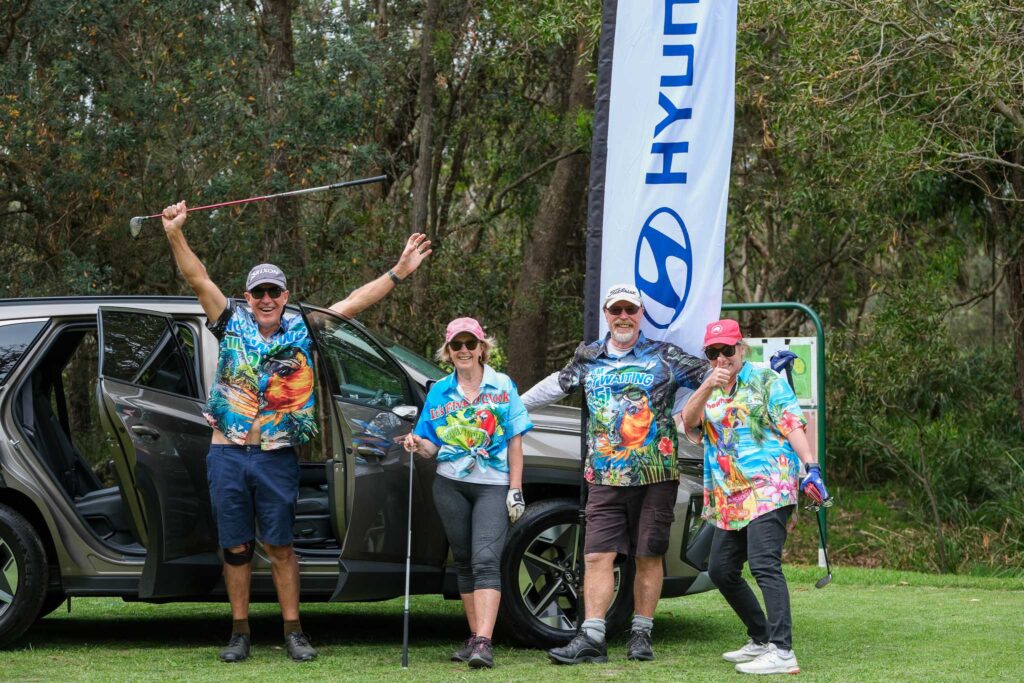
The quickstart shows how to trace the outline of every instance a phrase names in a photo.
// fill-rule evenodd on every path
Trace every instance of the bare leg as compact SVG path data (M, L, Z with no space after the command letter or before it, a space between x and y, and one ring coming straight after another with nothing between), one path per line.
M661 593L663 581L663 563L662 556L656 557L636 557L635 560L637 569L634 584L634 592L635 612L639 615L653 618L657 603Z
M477 614L474 601L474 593L461 593L461 597L469 628L471 633L475 634L478 633L477 626Z
M298 561L291 545L280 546L264 545L271 560L272 575L284 621L295 621L299 619L299 599L300 585Z
M585 555L584 597L585 603L585 619L604 619L611 602L614 586L614 560L617 555L614 551L604 553L593 553Z
M477 635L486 638L492 638L495 624L500 603L501 595L500 591L492 589L477 589L473 594L473 599L476 615Z
M223 573L231 607L233 620L244 620L248 618L249 609L251 578L251 562L243 565L231 565L224 562ZM243 544L226 549L230 552L240 554L247 550L247 545Z

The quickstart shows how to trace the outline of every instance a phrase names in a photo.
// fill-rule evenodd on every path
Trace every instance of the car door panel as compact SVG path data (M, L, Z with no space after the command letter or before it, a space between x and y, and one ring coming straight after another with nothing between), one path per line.
M120 457L115 458L115 468L135 525L142 529L142 540L148 551L139 589L140 598L158 598L196 596L207 593L219 579L221 569L206 480L206 459L212 431L202 414L203 403L198 399L198 377L185 377L193 366L177 341L178 329L170 316L139 310L101 306L99 314L100 344L100 376L98 391L108 428L121 446ZM189 391L193 396L179 395L176 391Z

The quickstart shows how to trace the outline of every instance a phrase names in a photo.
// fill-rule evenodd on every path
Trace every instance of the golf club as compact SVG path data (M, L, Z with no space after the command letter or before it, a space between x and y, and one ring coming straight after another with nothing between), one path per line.
M830 583L832 579L832 575L826 547L824 524L823 518L825 513L821 509L814 511L817 518L822 551L824 556L826 566L827 574L816 582L815 587L821 589Z
M815 587L819 589L824 587L832 581L832 575L827 550L826 536L824 525L824 513L821 507L815 506L809 506L817 518L821 549L825 562L827 574L816 582ZM770 360L770 367L776 372L784 371L790 387L794 388L791 368L793 363L797 359L797 355L788 349L784 349L774 353Z
M406 560L404 605L403 620L403 635L402 668L408 670L409 653L410 585L412 541L412 515L413 481L415 452L408 452L409 460L408 513L407 555Z
M307 194L353 186L375 183L384 181L387 176L382 175L360 179L340 182L327 185L284 192L276 194L246 198L197 207L191 207L187 209L187 213L216 209L223 207L282 198ZM150 215L133 217L130 221L130 233L133 238L137 238L141 232L144 221L162 217L162 212Z

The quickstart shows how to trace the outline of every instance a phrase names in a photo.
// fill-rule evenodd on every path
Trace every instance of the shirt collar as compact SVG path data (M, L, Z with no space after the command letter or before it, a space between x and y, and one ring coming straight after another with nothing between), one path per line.
M749 361L744 361L740 371L737 374L737 381L747 382L750 376L754 371L753 367Z
M498 373L490 366L485 363L483 376L481 382L481 394L485 386L489 386L493 388L499 388L499 382ZM445 393L452 392L458 393L458 383L457 372L454 371L445 378L438 381L444 382L443 389Z
M643 332L641 331L635 344L628 350L623 353L620 357L633 353L645 346L648 342ZM601 354L610 358L611 356L608 349L611 338L611 333L607 332L601 346Z

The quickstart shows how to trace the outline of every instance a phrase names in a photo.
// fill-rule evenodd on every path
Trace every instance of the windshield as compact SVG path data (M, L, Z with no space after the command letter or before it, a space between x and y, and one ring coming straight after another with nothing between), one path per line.
M424 357L398 343L393 342L386 347L388 351L403 364L413 369L427 377L428 379L437 380L445 377L448 373L431 361Z

